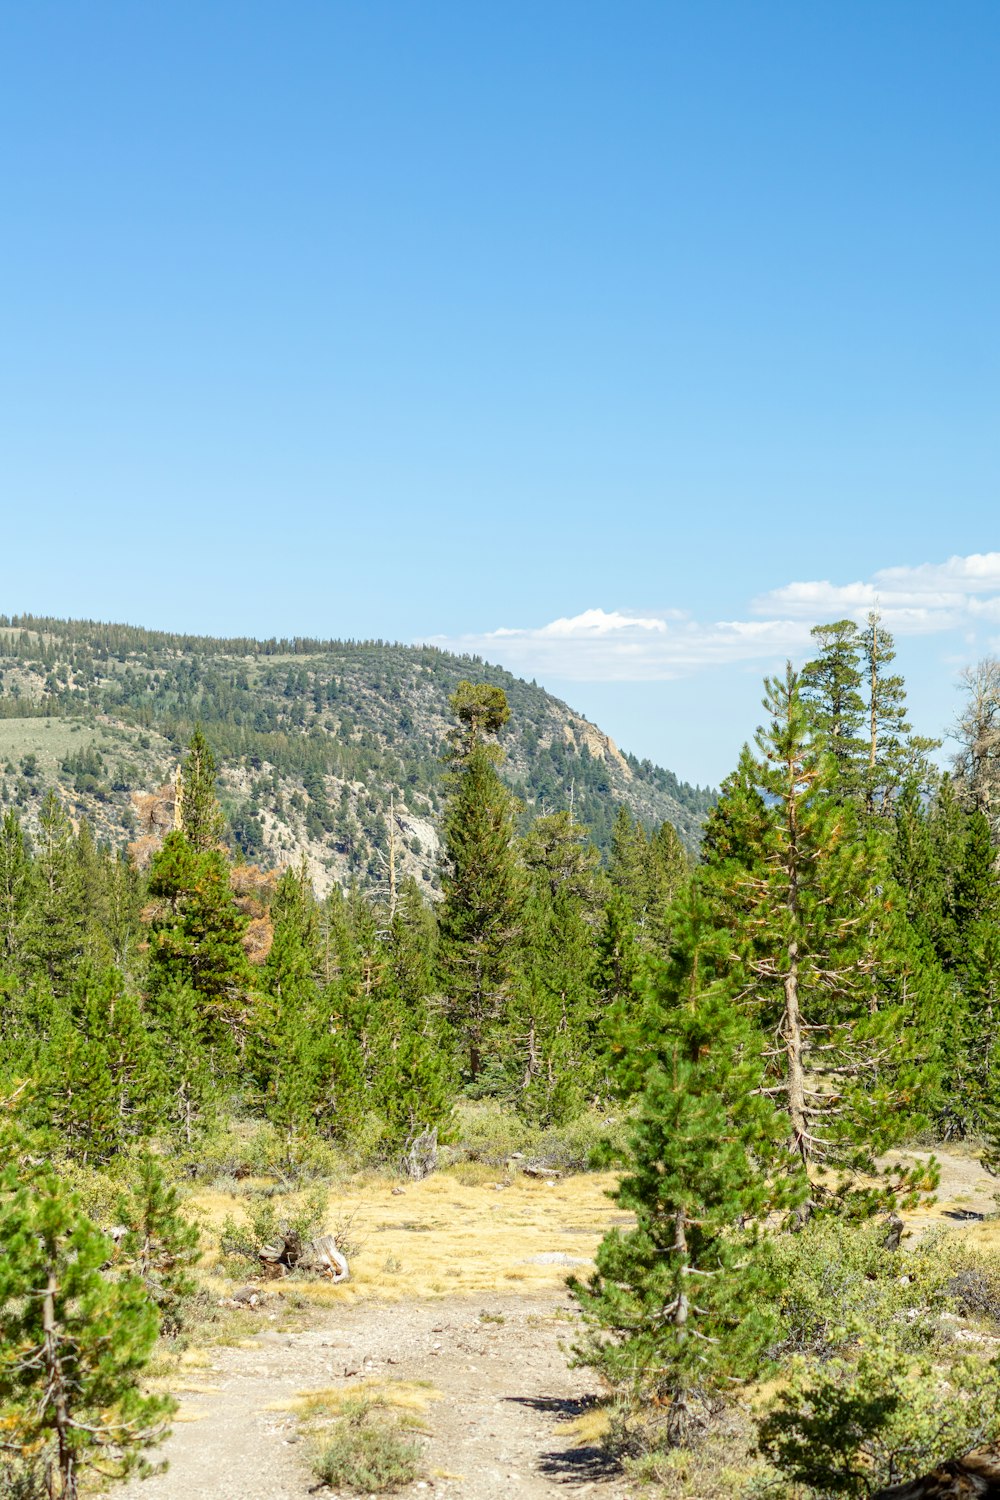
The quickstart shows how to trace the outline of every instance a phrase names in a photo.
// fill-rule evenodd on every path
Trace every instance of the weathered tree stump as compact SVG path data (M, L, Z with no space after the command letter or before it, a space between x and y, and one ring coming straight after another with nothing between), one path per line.
M270 1279L282 1276L295 1269L316 1272L337 1282L349 1279L349 1266L346 1258L337 1247L335 1237L328 1234L304 1243L296 1232L282 1229L277 1237L260 1248L258 1255L264 1275Z

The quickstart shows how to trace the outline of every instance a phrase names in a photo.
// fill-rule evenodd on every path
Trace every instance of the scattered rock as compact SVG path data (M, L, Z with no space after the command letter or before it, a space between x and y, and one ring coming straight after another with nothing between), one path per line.
M518 1264L555 1265L569 1267L577 1267L590 1266L594 1263L591 1259L572 1256L562 1252L544 1252L521 1260Z

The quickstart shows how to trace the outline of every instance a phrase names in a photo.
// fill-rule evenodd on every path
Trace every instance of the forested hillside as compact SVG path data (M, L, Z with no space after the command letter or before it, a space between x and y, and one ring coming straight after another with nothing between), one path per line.
M173 777L193 728L200 723L221 769L220 791L231 843L248 858L272 866L304 858L319 891L356 876L370 881L384 878L393 821L393 853L401 869L436 887L443 769L441 754L450 717L448 698L462 678L473 677L504 689L512 710L503 776L523 805L520 822L570 806L606 854L616 810L623 805L650 830L668 819L691 851L714 796L645 761L624 755L601 731L540 688L492 666L435 650L376 641L209 639L87 622L0 615L0 798L35 829L43 791L55 785L72 816L86 816L98 838L119 847L155 832L158 809L148 796Z

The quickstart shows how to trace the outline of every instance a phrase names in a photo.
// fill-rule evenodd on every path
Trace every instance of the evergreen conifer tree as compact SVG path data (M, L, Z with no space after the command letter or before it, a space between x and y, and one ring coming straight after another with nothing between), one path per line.
M452 787L445 815L443 898L440 909L439 975L446 1014L470 1080L478 1079L487 1051L494 1045L518 978L524 888L514 851L516 803L496 772L499 748L479 737L502 724L504 703L494 702L486 719L475 715L458 691L452 701L462 727L461 741L452 763Z
M686 1435L701 1403L756 1372L773 1333L772 1278L753 1228L774 1207L794 1202L794 1187L776 1190L764 1167L785 1127L759 1086L762 1042L721 983L702 990L697 966L690 967L683 994L661 994L660 1059L650 1069L631 1140L627 1172L612 1197L636 1216L635 1229L610 1231L598 1248L596 1273L586 1285L571 1278L571 1292L581 1308L587 1332L575 1347L577 1362L591 1365L638 1402L653 1398L668 1409L668 1436L676 1442Z
M956 940L955 975L961 987L964 1004L960 1064L949 1079L948 1102L951 1117L963 1132L984 1128L989 1135L1000 1134L1000 927L1000 891L989 821L978 808L969 814L962 863L957 874L951 907Z
M812 711L816 732L833 761L832 790L842 798L858 797L861 793L867 746L862 736L865 718L865 706L860 690L862 684L861 655L864 642L857 626L851 619L815 626L811 632L818 648L818 655L806 664L801 673L801 693Z
M82 883L76 857L72 826L55 793L50 790L44 798L39 815L39 837L32 868L31 899L25 922L26 947L36 967L46 974L56 993L67 992L84 949L85 924Z
M39 1063L40 1083L36 1107L44 1112L43 1123L54 1128L68 1148L83 1161L103 1162L152 1129L156 1108L155 1073L149 1037L138 1000L117 970L108 969L82 972L69 996L56 1000Z
M200 726L196 726L192 735L181 775L180 795L181 801L181 828L190 846L199 853L205 853L218 848L224 836L226 822L216 796L217 764Z
M7 809L0 824L0 973L9 974L24 973L25 924L31 895L31 862L21 824L13 809Z
M199 853L180 831L169 833L150 866L148 890L153 902L150 911L149 978L153 999L164 989L188 986L198 994L201 1006L201 1032L223 1068L231 1066L243 1046L252 977L242 942L248 918L234 905L226 857L215 847Z
M884 626L878 610L869 612L866 628L862 636L865 680L868 694L867 715L868 758L863 777L865 806L868 813L888 814L900 788L912 779L923 785L933 781L933 774L927 758L930 751L938 747L940 741L914 735L907 718L905 683L901 675L890 673L887 669L895 659L894 638Z
M129 1190L120 1195L116 1211L119 1223L128 1231L118 1248L116 1268L138 1278L158 1311L162 1331L175 1336L183 1324L183 1304L196 1290L191 1270L197 1258L199 1237L197 1225L186 1219L181 1209L177 1188L167 1180L162 1165L147 1148L140 1154Z
M19 1457L41 1453L52 1500L77 1500L80 1471L94 1464L107 1476L149 1469L143 1452L165 1435L166 1421L175 1404L169 1396L143 1393L140 1381L157 1336L158 1316L140 1281L132 1276L110 1282L100 1272L113 1253L111 1244L81 1211L76 1199L50 1170L37 1171L24 1181L11 1166L0 1178L0 1450Z
M564 812L536 819L523 843L523 858L529 873L530 890L525 912L525 980L514 1009L505 1045L520 1083L520 1108L546 1124L577 1112L598 1082L599 1054L593 1045L596 1026L596 997L592 984L595 963L595 924L599 901L596 880L597 853L587 841L586 830Z
M329 1010L315 976L318 963L318 916L304 870L286 870L280 881L270 910L275 934L261 977L262 992L256 1003L248 1051L249 1061L268 1117L286 1132L289 1143L315 1129L325 1118L334 1050Z
M710 924L733 937L733 955L724 962L735 1000L771 1039L762 1086L787 1120L785 1169L809 1174L813 1204L832 1202L824 1167L870 1174L873 1156L911 1128L937 1066L940 1034L920 1034L930 996L939 996L936 975L924 973L910 946L895 948L887 933L902 934L888 920L898 903L877 842L863 842L852 825L852 812L829 789L829 762L812 739L795 672L789 667L784 679L767 679L764 703L771 724L757 732L757 757L746 752L710 822L707 856L699 881L711 912ZM842 1183L843 1192L853 1192L850 1174Z
M215 1051L205 1037L209 1034L202 998L190 983L181 978L168 979L159 984L148 1005L150 1035L154 1053L153 1084L157 1117L170 1133L189 1146L212 1121L219 1098L219 1067Z

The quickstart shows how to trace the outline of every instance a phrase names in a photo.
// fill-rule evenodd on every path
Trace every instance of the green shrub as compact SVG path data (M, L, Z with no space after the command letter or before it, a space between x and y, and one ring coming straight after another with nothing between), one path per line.
M644 1433L632 1423L627 1428L632 1450L623 1456L623 1466L629 1477L642 1485L655 1485L657 1500L731 1500L763 1490L770 1500L781 1500L780 1490L784 1488L775 1470L756 1450L751 1426L735 1412L730 1411L726 1422L716 1425L691 1446L668 1444L655 1427Z
M418 1443L406 1436L398 1421L381 1414L375 1415L374 1403L363 1400L345 1406L343 1413L328 1430L314 1462L314 1471L320 1483L333 1487L346 1486L362 1494L379 1494L391 1491L413 1482L421 1473L421 1451Z
M515 1153L527 1153L537 1139L537 1132L511 1110L494 1104L482 1104L460 1101L455 1110L455 1136L453 1150L456 1159L501 1166Z
M885 1220L850 1226L831 1218L821 1218L808 1223L800 1233L778 1235L769 1240L768 1251L782 1284L777 1307L782 1341L770 1351L775 1355L802 1353L826 1358L859 1336L876 1334L894 1337L902 1348L917 1350L927 1347L937 1336L938 1326L931 1314L948 1306L946 1285L952 1272L935 1245L909 1252L885 1248L887 1228Z
M54 1161L55 1170L64 1186L76 1195L83 1210L89 1218L106 1230L116 1223L118 1200L127 1181L130 1165L129 1157L121 1156L101 1169L72 1160L58 1159Z
M347 1168L343 1154L327 1142L316 1136L290 1138L267 1121L228 1118L216 1122L192 1148L190 1166L202 1181L236 1180L250 1176L293 1182L343 1177Z
M944 1291L955 1310L965 1315L984 1319L994 1326L1000 1326L1000 1256L970 1244L956 1236L947 1236L929 1245L927 1253L936 1257L947 1273Z
M883 1487L911 1480L947 1459L960 1456L1000 1434L1000 1373L995 1366L968 1359L957 1363L945 1375L927 1360L914 1361L899 1345L887 1339L862 1349L855 1362L838 1358L823 1364L812 1361L798 1363L790 1384L759 1423L760 1449L791 1482L807 1486L816 1496L866 1497Z
M558 1126L551 1126L545 1130L532 1150L545 1164L566 1172L581 1172L605 1169L610 1163L624 1160L629 1123L629 1118L610 1118L590 1111Z
M542 1129L529 1123L508 1106L462 1100L456 1106L452 1133L452 1159L456 1161L480 1162L492 1166L503 1166L511 1156L519 1154L531 1160L568 1172L600 1169L622 1155L628 1120L610 1119L591 1110L559 1125Z

